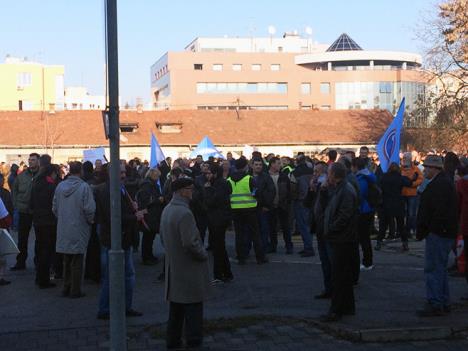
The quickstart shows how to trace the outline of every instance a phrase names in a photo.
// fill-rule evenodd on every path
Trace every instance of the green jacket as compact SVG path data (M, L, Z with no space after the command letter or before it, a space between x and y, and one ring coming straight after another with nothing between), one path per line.
M12 194L14 208L23 213L32 213L30 207L31 191L33 182L38 173L38 172L33 173L29 168L20 174L19 174L16 179L13 185Z

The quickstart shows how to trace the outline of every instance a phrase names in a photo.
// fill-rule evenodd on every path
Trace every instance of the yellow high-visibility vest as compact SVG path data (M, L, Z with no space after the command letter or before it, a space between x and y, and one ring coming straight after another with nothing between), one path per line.
M253 178L249 175L247 175L239 181L235 182L230 178L227 179L230 184L231 184L232 192L230 196L231 209L240 209L257 208L257 201L251 193L250 188L250 179Z

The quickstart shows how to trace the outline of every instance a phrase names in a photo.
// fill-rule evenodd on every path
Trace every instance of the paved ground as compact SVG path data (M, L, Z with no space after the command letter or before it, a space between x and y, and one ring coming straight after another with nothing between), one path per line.
M302 259L298 255L288 256L281 249L278 254L270 255L270 264L259 266L252 262L245 266L232 265L235 279L232 283L214 287L211 298L206 302L205 319L217 322L208 322L206 345L211 350L293 350L307 349L330 350L338 347L348 350L360 349L410 350L423 348L431 350L459 350L468 349L468 341L464 340L395 343L387 344L352 343L333 336L314 323L319 315L327 311L329 301L315 301L312 296L322 290L320 265L317 257ZM12 285L0 288L1 313L0 324L0 350L98 350L107 346L107 322L96 320L98 285L85 283L86 298L75 300L59 297L60 288L40 290L34 286L34 271L30 267L26 272L9 273L7 278L12 281ZM422 243L410 243L411 250L410 254L397 253L398 243L391 243L375 255L375 270L362 273L359 286L355 290L357 305L357 316L347 317L333 328L352 331L380 328L449 327L457 328L468 327L468 305L461 303L460 297L468 292L468 286L462 278L451 278L450 283L454 304L454 311L450 316L431 319L419 319L414 313L424 302ZM129 332L129 348L147 350L164 349L163 333L168 310L163 298L163 285L156 280L162 266L147 267L141 265L139 256L135 256L137 272L137 283L133 307L145 313L143 317L128 320ZM300 243L296 237L296 248L300 250ZM231 318L227 321L219 321L219 318ZM227 242L232 243L232 233ZM233 248L231 243L229 249L232 254Z

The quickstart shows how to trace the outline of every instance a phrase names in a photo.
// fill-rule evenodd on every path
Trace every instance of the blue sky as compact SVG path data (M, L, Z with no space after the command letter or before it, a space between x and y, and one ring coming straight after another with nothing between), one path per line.
M268 36L267 27L274 24L278 34L295 29L302 33L307 25L312 27L314 40L324 43L331 43L343 32L347 32L363 49L381 49L420 52L420 44L415 39L415 28L426 11L433 11L435 0L229 0L173 0L169 1L151 0L119 0L118 4L119 22L119 64L120 94L123 102L134 103L137 97L141 97L148 103L150 91L149 71L151 64L167 51L181 50L196 36L249 36L250 31L255 36ZM49 64L65 64L65 86L86 85L92 94L104 94L104 0L3 0L0 13L0 61L8 54L40 61Z

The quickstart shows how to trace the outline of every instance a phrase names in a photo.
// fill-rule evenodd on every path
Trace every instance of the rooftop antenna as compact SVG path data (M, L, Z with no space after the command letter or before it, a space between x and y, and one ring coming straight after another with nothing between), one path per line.
M251 51L256 51L254 47L254 33L256 29L255 25L254 24L254 18L250 18L251 21L249 25L249 35L251 39Z
M273 37L276 32L276 28L272 25L269 25L268 28L268 32L270 36L270 44L272 47L272 41Z
M307 35L307 43L308 51L311 52L311 47L309 43L309 42L312 38L313 31L311 27L310 26L306 26L305 28L305 32Z

